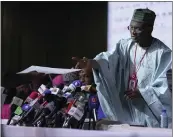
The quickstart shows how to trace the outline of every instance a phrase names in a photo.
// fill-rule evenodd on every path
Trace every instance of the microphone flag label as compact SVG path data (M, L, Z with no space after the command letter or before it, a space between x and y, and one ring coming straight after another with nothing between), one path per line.
M23 111L22 110L20 106L18 106L14 113L17 115L21 115Z

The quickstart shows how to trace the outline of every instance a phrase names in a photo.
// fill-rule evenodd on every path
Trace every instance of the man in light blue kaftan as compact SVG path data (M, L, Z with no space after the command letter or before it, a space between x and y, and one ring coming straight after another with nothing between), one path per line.
M128 28L132 37L128 39L123 39L119 41L115 47L114 51L110 52L103 52L98 55L92 60L84 58L77 62L80 64L85 64L85 67L92 67L95 81L97 87L100 103L104 113L109 120L118 121L125 123L132 124L141 125L149 127L160 127L160 115L165 108L168 116L169 129L172 125L172 95L168 86L167 78L165 73L171 68L172 64L172 51L164 43L157 39L151 36L153 28L154 22L156 16L154 12L148 9L136 9L133 16L129 27Z

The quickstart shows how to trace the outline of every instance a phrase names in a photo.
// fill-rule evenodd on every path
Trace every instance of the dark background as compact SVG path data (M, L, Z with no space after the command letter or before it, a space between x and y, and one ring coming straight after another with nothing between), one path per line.
M6 87L18 85L21 81L20 77L14 74L32 65L65 68L71 68L75 63L71 59L72 56L78 56L80 57L85 56L89 58L93 58L97 54L101 52L106 50L107 46L107 2L55 2L1 2L1 21L2 19L1 28L1 42L1 74L2 86L6 86Z

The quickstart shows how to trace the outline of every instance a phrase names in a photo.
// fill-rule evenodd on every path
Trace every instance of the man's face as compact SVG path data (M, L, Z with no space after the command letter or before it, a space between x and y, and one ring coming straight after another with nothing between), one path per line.
M151 31L150 32L149 30L149 26L148 26L144 23L133 21L132 20L129 27L128 25L129 32L130 30L131 38L132 38L134 42L139 42L137 43L144 42L146 39L147 41L148 36L151 36ZM151 29L151 28L150 26L150 31Z

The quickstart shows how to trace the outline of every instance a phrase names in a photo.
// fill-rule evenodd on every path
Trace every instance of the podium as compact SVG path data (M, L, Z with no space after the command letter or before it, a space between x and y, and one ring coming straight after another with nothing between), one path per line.
M151 128L135 127L129 127L125 128L121 127L115 127L113 128L109 131L96 131L89 130L91 131L85 130L70 129L56 128L47 128L29 127L19 127L15 126L1 125L1 129L2 137L172 137L172 130L170 129Z

